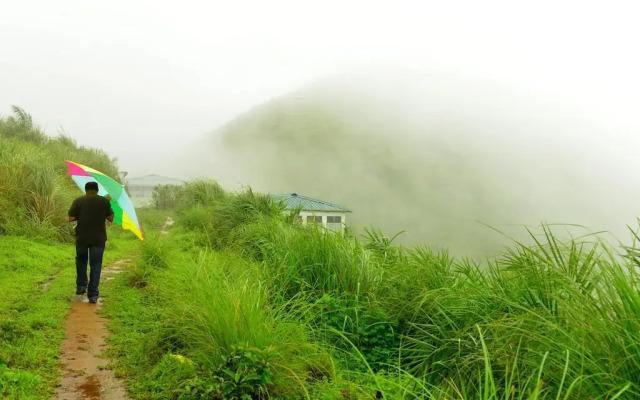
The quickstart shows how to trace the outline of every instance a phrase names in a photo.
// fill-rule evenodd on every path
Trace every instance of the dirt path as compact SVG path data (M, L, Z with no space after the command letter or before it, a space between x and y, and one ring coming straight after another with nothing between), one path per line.
M165 222L162 227L160 233L164 235L168 234L168 230L174 223L174 221L171 216L167 216Z
M65 328L66 338L62 345L62 359L65 364L61 386L57 390L56 400L125 400L129 399L123 382L115 376L114 372L103 368L108 364L108 360L101 358L101 354L107 345L106 340L109 333L106 327L105 319L100 316L98 311L101 307L100 301L96 304L90 304L87 299L76 295L72 300L72 307L65 321ZM121 260L103 270L101 280L103 282L113 279L114 275L121 272L121 267L129 260Z

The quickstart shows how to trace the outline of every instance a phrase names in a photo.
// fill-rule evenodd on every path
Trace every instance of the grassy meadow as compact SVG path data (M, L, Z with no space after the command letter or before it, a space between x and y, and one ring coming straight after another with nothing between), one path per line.
M102 284L103 310L112 332L107 353L117 374L125 379L133 399L261 399L366 400L370 399L499 400L635 399L640 397L640 252L633 234L627 246L609 244L595 234L572 238L559 235L561 228L546 225L530 232L533 246L515 243L496 258L481 260L453 257L445 251L422 246L399 247L387 233L372 228L360 237L348 229L343 235L300 223L291 213L265 195L250 190L229 193L214 181L194 181L182 186L159 187L154 194L154 207L139 211L146 239L143 243L117 228L111 228L105 265L117 259L131 259L122 274ZM65 159L72 159L117 176L117 162L102 152L77 146L70 138L45 136L24 111L16 107L11 116L0 118L0 399L47 399L61 376L57 357L63 337L62 324L74 290L73 248L65 211L78 190L66 176ZM168 215L177 222L160 232Z
M65 160L70 159L80 161L117 175L117 167L114 161L101 151L77 146L73 140L63 136L52 138L44 134L24 110L14 107L12 115L0 119L0 399L49 399L60 378L59 351L64 335L63 322L70 304L68 300L75 295L75 268L72 225L67 221L67 211L72 199L82 194L66 174ZM138 251L137 243L119 229L110 229L105 263L128 257Z
M373 229L364 237L337 234L301 224L267 196L250 191L227 193L212 181L198 181L181 188L160 188L155 195L157 205L179 222L165 235L149 236L135 265L110 284L117 299L106 304L114 334L111 351L118 372L128 377L133 396L142 399L526 399L634 399L640 395L640 294L638 290L639 252L634 246L615 248L595 236L561 240L548 225L530 233L536 246L515 245L497 258L481 262L453 258L443 251L435 252L426 247L400 248L381 232ZM152 211L159 222L161 211Z

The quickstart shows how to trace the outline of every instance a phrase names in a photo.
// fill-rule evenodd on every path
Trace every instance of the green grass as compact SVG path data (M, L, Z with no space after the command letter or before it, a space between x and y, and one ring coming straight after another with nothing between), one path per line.
M60 344L64 336L63 321L69 306L69 299L75 284L75 274L70 246L38 244L22 238L5 238L0 239L0 328L0 397L10 399L25 399L48 398L59 376L57 359Z
M117 373L126 378L132 397L142 399L250 399L418 399L632 399L640 396L640 305L638 249L632 244L617 251L595 236L561 240L549 226L533 232L534 247L516 243L500 257L482 262L452 258L445 252L435 252L426 247L404 248L393 246L393 240L374 230L360 238L303 226L257 194L250 192L226 195L213 206L177 210L178 222L166 235L155 234L170 211L140 210L148 239L142 244L127 232L111 229L105 263L124 258L134 259L123 274L102 286L112 334L110 352ZM59 267L72 261L72 247L51 243L36 244L11 236L2 255L0 289L9 294L0 300L0 314L3 318L2 389L7 398L43 398L57 379L55 359L61 338L60 326L73 282L73 270ZM37 284L62 270L48 292L39 293ZM60 264L39 264L60 257Z
M148 315L144 334L117 333L115 338L140 337L141 343L122 346L121 367L133 382L139 382L137 395L170 398L186 385L197 392L203 383L214 385L221 378L215 373L240 344L275 354L269 383L252 393L253 398L292 398L369 399L379 395L392 399L509 399L636 398L639 394L640 293L637 284L638 253L633 245L618 252L595 236L560 239L549 226L532 232L534 247L516 243L499 258L480 262L450 257L445 251L435 252L426 247L398 248L379 231L371 230L365 238L353 238L302 226L280 211L276 211L251 192L228 195L205 213L202 206L180 211L179 226L157 242L147 242L148 284L143 291L128 288L125 292L137 300L136 314ZM172 354L184 355L195 366L178 381L165 381L163 370L170 367ZM132 322L123 314L114 314L114 323L126 332ZM125 351L144 360L132 360ZM118 284L127 286L126 276ZM152 261L157 254L163 262Z
M30 115L18 107L13 107L11 116L0 117L0 397L4 399L49 399L60 377L59 350L64 335L63 322L75 289L75 253L72 243L73 232L66 215L72 199L82 194L67 175L65 160L71 159L89 165L115 177L118 173L115 161L99 150L79 146L69 137L50 138L34 122ZM111 229L112 240L108 242L105 264L134 253L136 244L130 235Z
M632 244L615 248L594 235L560 238L549 225L530 231L532 245L514 243L497 258L481 261L451 257L446 251L435 251L425 246L410 248L394 246L394 239L373 228L363 238L302 225L266 196L249 190L227 194L215 181L201 181L167 189L157 207L177 206L177 210L139 210L147 241L141 244L132 234L111 228L105 263L132 258L125 272L103 286L105 315L111 319L111 354L117 373L126 378L132 396L141 399L425 399L496 400L635 399L640 397L640 237L632 234ZM12 399L47 398L59 376L57 359L62 333L61 326L73 288L73 252L64 215L74 188L64 177L63 155L75 152L108 170L116 165L101 152L78 148L70 139L44 137L27 114L17 108L12 117L0 119L0 303L0 397ZM158 234L167 215L175 215L177 223L167 234Z
M48 242L40 243L23 237L3 236L0 240L0 321L0 397L4 399L49 399L54 389L60 378L61 368L59 361L60 346L64 336L63 322L70 305L69 301L75 294L75 251L73 245ZM105 265L115 260L131 257L138 244L127 234L121 234L112 229L105 257ZM105 298L110 295L108 291L102 291Z
M114 332L110 353L118 359L116 370L129 377L133 395L138 398L173 398L179 387L163 369L170 361L167 357L176 354L186 357L195 369L179 383L185 384L187 378L195 378L197 373L204 375L219 368L221 361L239 347L270 352L274 365L280 372L274 379L279 385L271 390L298 393L302 390L295 376L305 376L314 363L321 363L326 361L308 341L303 328L284 313L279 313L268 306L268 294L256 276L262 273L259 265L228 253L216 253L195 247L190 248L192 255L180 254L178 243L167 244L150 241L143 246L143 256L122 276L108 283L114 296L105 305L105 314L113 319L110 328ZM130 279L146 264L147 272L143 289ZM169 260L161 255L167 245L174 252ZM180 241L185 239L173 234L177 238L165 237L155 240ZM163 262L153 261L161 258Z
M116 161L100 150L79 146L71 138L64 136L53 138L46 135L33 121L31 116L18 107L13 107L13 114L7 117L0 117L0 232L16 235L23 235L39 240L71 241L73 234L66 216L71 200L82 194L67 175L66 160L72 160L90 166L115 178L119 175Z

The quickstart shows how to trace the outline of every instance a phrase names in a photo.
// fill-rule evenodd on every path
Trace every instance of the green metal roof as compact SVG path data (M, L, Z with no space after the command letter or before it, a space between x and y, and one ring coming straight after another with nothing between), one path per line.
M287 209L291 209L300 208L305 211L341 212L352 212L352 211L344 207L332 203L296 194L296 193L289 194L271 195L271 198L275 201L284 202Z
M184 181L172 178L151 174L153 175L149 175L140 177L126 179L128 187L143 186L150 186L165 185L169 184L178 185L184 184Z

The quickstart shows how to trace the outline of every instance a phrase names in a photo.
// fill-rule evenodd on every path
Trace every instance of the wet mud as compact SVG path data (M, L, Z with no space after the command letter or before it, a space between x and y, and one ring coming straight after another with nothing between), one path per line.
M65 320L65 328L66 338L62 344L61 355L64 366L62 382L57 391L55 399L60 400L129 400L123 381L117 378L112 370L105 369L109 361L101 356L107 345L106 340L109 334L105 319L101 317L99 311L102 306L100 301L96 304L89 303L87 299L80 296L76 296L71 300L72 306ZM122 261L103 270L102 283L121 271L121 266L127 261Z

